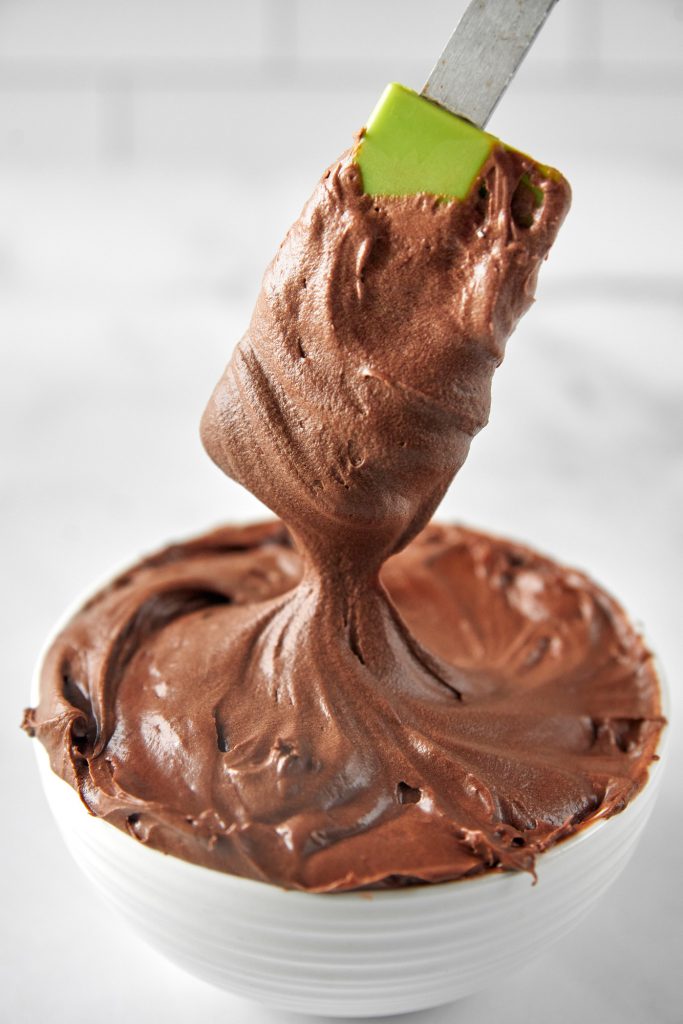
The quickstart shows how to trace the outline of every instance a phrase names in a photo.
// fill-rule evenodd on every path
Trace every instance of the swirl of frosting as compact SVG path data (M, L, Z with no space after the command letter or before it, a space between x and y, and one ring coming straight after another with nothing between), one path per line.
M617 604L584 576L515 544L459 528L431 525L382 569L382 580L413 640L459 671L469 688L461 700L442 686L428 694L418 661L396 632L398 674L378 679L346 646L330 637L320 616L294 621L312 610L299 597L303 567L286 530L277 523L225 529L167 549L137 564L88 603L62 632L45 659L40 707L27 713L25 727L48 747L53 769L77 789L88 809L150 846L215 869L315 892L457 878L497 867L532 870L535 854L599 817L617 813L644 784L661 728L657 677L649 653Z
M427 195L377 200L365 194L351 153L328 171L267 270L252 320L206 408L201 427L205 448L222 469L269 505L287 524L221 531L146 559L92 600L59 635L44 665L40 706L24 722L49 748L54 769L74 785L89 808L145 843L210 867L295 888L325 891L457 878L497 867L532 870L535 854L598 816L614 813L643 785L661 726L656 678L649 654L619 607L590 581L525 549L463 530L425 526L488 416L492 373L503 357L507 337L532 300L536 276L569 204L569 189L562 177L499 145L466 202L444 202Z

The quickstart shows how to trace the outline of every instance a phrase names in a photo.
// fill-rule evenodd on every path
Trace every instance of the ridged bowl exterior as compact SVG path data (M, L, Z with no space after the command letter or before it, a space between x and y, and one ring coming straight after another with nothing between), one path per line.
M435 1006L467 995L534 956L578 922L625 867L653 806L661 771L656 765L644 790L621 814L593 825L538 858L538 885L526 874L494 874L469 880L391 891L321 895L300 893L202 868L147 848L109 824L90 815L71 786L52 773L45 750L36 743L45 792L62 834L77 863L113 909L121 913L147 942L187 971L230 991L286 1010L340 1016L378 1016Z

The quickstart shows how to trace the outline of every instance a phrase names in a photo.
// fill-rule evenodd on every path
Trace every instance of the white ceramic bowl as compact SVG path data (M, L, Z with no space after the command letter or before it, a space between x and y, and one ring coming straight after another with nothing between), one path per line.
M529 874L495 874L429 886L375 892L322 895L283 890L275 886L216 872L149 849L86 810L75 791L51 771L45 749L36 741L41 777L50 806L72 856L112 909L123 915L142 937L179 966L213 984L274 1007L300 1012L355 1017L402 1013L446 1003L482 988L494 977L517 967L569 931L624 869L652 810L662 771L661 761L651 766L648 784L621 814L591 825L537 859L538 884L533 886ZM41 660L33 687L34 703Z

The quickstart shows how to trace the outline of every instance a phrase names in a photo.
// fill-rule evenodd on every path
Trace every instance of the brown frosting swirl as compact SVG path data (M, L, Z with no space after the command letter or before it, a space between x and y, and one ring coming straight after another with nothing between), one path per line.
M89 809L151 846L207 866L295 888L325 891L455 878L492 868L533 869L534 855L594 818L616 813L645 782L661 726L657 681L649 653L617 604L586 578L524 548L455 527L425 526L488 416L491 378L512 329L532 300L536 275L566 212L570 192L562 177L497 146L472 197L461 204L424 196L377 200L363 194L358 170L349 154L326 174L266 273L252 321L204 412L201 435L211 458L288 522L220 531L171 548L138 564L90 601L58 636L44 664L39 706L24 723L49 749L53 769L76 788ZM529 181L544 197L535 209Z

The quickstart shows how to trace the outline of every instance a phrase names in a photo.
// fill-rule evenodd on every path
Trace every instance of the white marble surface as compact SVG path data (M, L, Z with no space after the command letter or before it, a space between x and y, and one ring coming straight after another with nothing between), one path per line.
M303 172L292 158L282 179L191 171L6 172L0 182L1 399L3 684L0 690L0 776L3 785L2 900L0 1019L8 1024L219 1021L294 1024L298 1018L257 1008L184 976L139 943L119 922L108 918L69 859L41 796L29 741L17 730L34 658L49 627L70 600L108 569L163 542L224 520L260 516L262 508L210 465L196 437L200 411L248 317L262 268L311 185L312 157ZM683 339L680 160L654 162L634 146L629 161L617 163L606 151L571 158L575 208L547 265L537 303L520 326L495 382L492 422L473 446L470 460L445 500L441 514L523 539L590 572L617 594L644 626L668 673L674 697L668 772L658 807L635 859L591 918L512 979L492 979L488 991L457 1004L420 1014L415 1022L636 1024L680 1022L680 963L683 910L680 871L683 830L681 741L676 719L683 677L680 632L683 535Z

